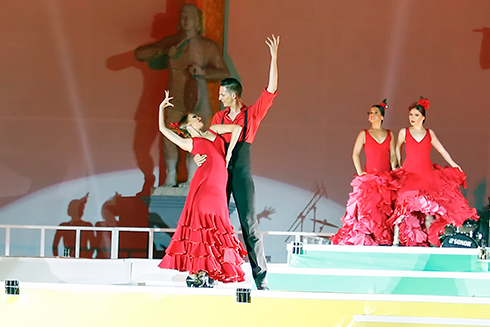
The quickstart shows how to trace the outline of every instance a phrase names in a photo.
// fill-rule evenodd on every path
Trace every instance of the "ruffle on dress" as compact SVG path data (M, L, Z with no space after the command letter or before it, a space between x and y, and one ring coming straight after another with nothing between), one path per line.
M336 234L329 238L333 244L350 245L391 245L393 241L393 236L390 225L387 224L387 220L392 214L392 207L397 189L402 185L404 175L397 171L377 173L368 173L361 176L356 176L351 184L353 190L349 195L346 207L346 211L341 220L343 224Z
M163 259L159 265L160 268L171 269L182 271L187 271L191 274L196 274L203 269L211 278L225 283L234 282L241 282L245 280L245 274L241 266L244 262L243 258L247 253L238 238L235 234L230 224L223 224L223 217L213 214L202 214L190 219L185 219L179 224Z
M468 219L478 220L479 216L474 208L470 208L468 203L459 190L460 186L466 187L466 175L457 168L445 167L434 165L434 170L420 174L406 173L406 181L398 192L395 209L389 220L390 225L399 224L400 245L411 246L428 246L428 240L432 245L440 246L439 236L444 232L445 226L451 224L456 227L460 227ZM434 215L434 220L427 231L425 227L425 215ZM405 171L401 167L399 171Z

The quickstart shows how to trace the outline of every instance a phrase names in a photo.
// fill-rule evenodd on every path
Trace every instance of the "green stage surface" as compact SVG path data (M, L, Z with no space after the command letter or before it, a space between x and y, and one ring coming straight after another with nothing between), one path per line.
M303 244L303 254L292 254L292 246L288 244L288 264L279 269L275 269L269 273L269 283L272 290L315 292L356 293L380 294L418 295L464 296L474 297L490 297L490 274L487 268L489 263L478 259L478 249L440 248L341 246Z

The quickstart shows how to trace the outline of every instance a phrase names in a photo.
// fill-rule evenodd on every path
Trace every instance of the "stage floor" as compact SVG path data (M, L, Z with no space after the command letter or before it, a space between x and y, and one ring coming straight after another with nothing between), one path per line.
M100 260L61 258L32 258L0 257L0 280L19 280L20 295L0 294L0 314L3 326L147 326L155 325L178 326L385 326L490 326L490 288L487 284L490 273L478 265L476 250L424 248L352 247L304 245L303 254L298 255L290 253L288 264L269 264L270 291L256 291L252 284L249 264L244 265L248 280L235 284L219 284L213 289L193 289L185 287L186 274L157 268L158 260L132 259ZM238 303L236 300L236 288L251 288L251 303ZM467 288L467 280L474 280L475 287Z

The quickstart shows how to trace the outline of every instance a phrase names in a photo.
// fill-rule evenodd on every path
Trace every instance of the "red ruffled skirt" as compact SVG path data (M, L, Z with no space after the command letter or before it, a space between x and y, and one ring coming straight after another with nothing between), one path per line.
M466 175L457 168L444 167L434 164L435 170L420 174L409 173L401 169L406 176L405 182L398 192L394 211L389 220L389 225L399 224L399 233L400 245L411 246L428 246L429 242L436 246L440 245L439 237L444 231L445 226L451 224L456 227L460 227L468 219L478 220L479 216L474 208L470 208L468 203L459 190L460 186L466 187ZM427 231L425 227L425 215L434 215L434 220Z
M235 233L231 224L219 215L213 214L200 214L191 219L190 216L182 217L179 222L175 233L166 251L166 254L159 265L160 268L171 269L182 271L187 271L191 274L196 274L201 270L206 272L213 279L226 283L244 281L245 274L241 266L244 262L243 258L247 253Z
M395 197L397 189L401 186L404 175L397 171L381 173L370 173L360 176L356 176L351 184L353 191L349 195L345 214L342 218L342 227L330 239L333 244L352 245L391 245L393 241L393 234L391 229L391 225L387 224L387 219L391 216L393 211L392 207Z

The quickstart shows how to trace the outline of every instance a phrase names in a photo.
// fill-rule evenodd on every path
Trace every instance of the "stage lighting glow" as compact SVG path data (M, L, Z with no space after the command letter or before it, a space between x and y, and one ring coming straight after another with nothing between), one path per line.
M82 114L83 110L83 104L81 99L73 57L65 32L66 28L61 17L59 0L49 0L47 3L47 8L50 18L53 36L58 56L59 65L63 75L70 103L70 107L79 137L82 153L89 176L94 176L95 172L88 136L87 129L85 125L85 118ZM96 194L95 198L98 202L97 190L94 179L89 177L88 181L90 185L89 189L94 189ZM103 203L97 203L97 207L101 207Z

